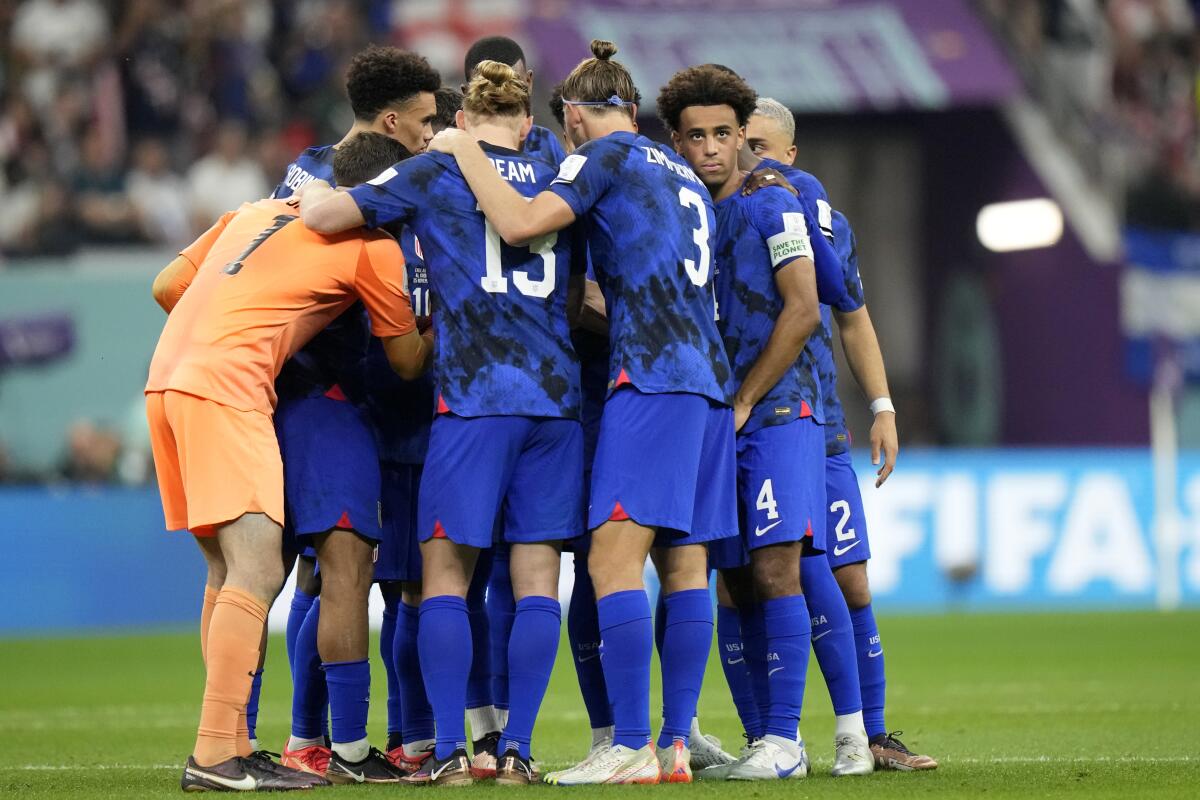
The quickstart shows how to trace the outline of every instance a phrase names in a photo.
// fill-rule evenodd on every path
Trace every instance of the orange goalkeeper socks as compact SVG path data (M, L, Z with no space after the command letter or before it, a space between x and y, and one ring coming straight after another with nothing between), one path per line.
M252 595L235 588L223 588L217 597L209 628L206 650L207 677L194 754L197 765L212 766L239 755L245 744L240 746L239 728L244 729L245 706L250 690L250 685L259 660L259 649L268 609Z
M203 662L207 665L207 643L209 630L213 613L219 593L219 590L212 587L206 584L204 592L202 611L200 622L200 638L202 657Z

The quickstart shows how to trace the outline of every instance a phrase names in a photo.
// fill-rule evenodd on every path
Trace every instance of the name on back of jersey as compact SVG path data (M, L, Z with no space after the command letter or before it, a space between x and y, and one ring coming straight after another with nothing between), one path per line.
M297 193L302 187L316 178L297 164L293 163L288 168L283 184L289 188L293 193Z
M666 154L656 148L650 147L642 147L647 157L647 162L659 166L664 167L684 178L694 183L701 184L700 180L693 170L685 165L676 162L668 158Z
M490 160L502 178L509 182L532 183L536 181L536 174L532 163L521 161L516 161L488 156Z

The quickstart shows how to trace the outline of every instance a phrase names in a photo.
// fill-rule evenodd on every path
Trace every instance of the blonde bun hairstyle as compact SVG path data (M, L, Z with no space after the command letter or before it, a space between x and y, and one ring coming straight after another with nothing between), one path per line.
M474 70L463 98L463 111L471 117L494 117L529 116L531 112L531 101L528 85L509 65L490 60L483 60Z

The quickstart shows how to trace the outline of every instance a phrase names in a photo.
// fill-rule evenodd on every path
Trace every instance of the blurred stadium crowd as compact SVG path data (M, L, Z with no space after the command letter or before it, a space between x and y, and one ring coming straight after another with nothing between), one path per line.
M1029 86L1053 117L1059 132L1072 140L1076 154L1105 185L1132 225L1173 230L1200 230L1200 33L1197 29L1200 0L981 0L980 5L1004 34Z
M268 193L295 152L344 128L343 70L350 55L368 42L390 39L391 2L243 0L11 0L0 3L0 98L0 190L5 196L5 213L0 220L0 252L10 256L62 255L90 245L145 243L172 246L183 244L225 210Z

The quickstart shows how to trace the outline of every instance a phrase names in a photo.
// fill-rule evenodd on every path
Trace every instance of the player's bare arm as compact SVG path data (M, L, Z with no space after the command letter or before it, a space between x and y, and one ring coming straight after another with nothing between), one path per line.
M609 328L605 300L599 285L594 281L587 279L584 292L583 305L578 321L578 327L600 335L608 336Z
M155 300L168 315L181 298L196 275L197 267L188 259L181 255L176 258L155 277L152 287L152 294Z
M734 400L735 428L739 431L748 419L754 406L780 379L789 367L796 362L809 337L820 323L820 315L815 277L815 267L810 259L804 257L794 259L775 273L775 284L784 302L767 343L736 392Z
M429 150L453 155L479 204L480 208L502 238L511 245L520 246L537 237L561 230L575 221L575 215L567 203L551 191L543 191L528 202L499 175L473 136L462 130L446 129L436 135L429 145Z
M383 337L382 341L387 358L394 371L404 380L414 380L422 376L431 366L434 350L434 333L431 328L422 333L415 330L399 336Z
M890 396L884 362L876 333L866 306L851 312L835 312L840 337L849 366L862 392L870 401ZM894 411L884 411L875 414L870 433L872 464L878 466L876 486L881 486L894 469L898 453L898 436Z
M337 233L363 225L365 221L363 215L351 196L345 192L334 188L327 182L320 180L313 180L300 191L300 216L306 227L317 232L325 234Z

